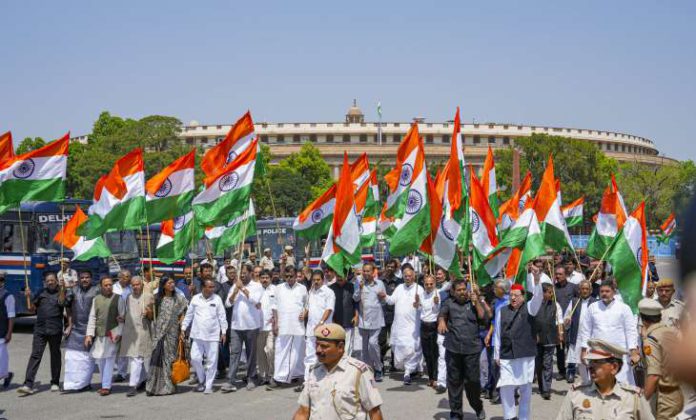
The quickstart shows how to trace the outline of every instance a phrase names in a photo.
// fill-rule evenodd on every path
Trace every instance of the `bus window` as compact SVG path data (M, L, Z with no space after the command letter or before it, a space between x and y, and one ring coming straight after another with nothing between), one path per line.
M3 252L13 252L22 253L22 235L20 235L19 224L5 222L2 226ZM27 226L23 226L23 230L25 241L29 240L27 235L28 231ZM28 252L28 248L26 245L24 252Z
M138 255L138 249L135 236L132 231L121 231L119 232L110 232L105 235L105 240L107 245L113 254L127 254Z
M35 235L36 252L41 253L47 253L60 252L61 248L61 245L53 240L56 235L62 229L63 225L56 223L47 223L45 224L37 224L34 231Z

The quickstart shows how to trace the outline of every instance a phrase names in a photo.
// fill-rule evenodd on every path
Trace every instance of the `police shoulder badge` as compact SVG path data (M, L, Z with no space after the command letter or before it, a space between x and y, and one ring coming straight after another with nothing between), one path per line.
M582 404L583 406L583 408L587 409L591 407L591 404L589 399L585 399Z
M643 347L643 351L645 355L646 356L650 356L652 353L652 349L650 345L646 345L644 346Z

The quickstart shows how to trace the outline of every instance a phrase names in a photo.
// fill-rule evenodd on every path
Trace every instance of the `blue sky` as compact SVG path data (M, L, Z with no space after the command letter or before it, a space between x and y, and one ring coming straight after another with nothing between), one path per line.
M174 115L185 122L195 119L204 124L230 123L249 107L258 121L340 121L354 97L370 120L376 119L375 102L382 101L384 120L395 121L422 115L435 122L451 119L456 105L461 106L463 119L587 128L624 132L653 139L661 152L680 159L696 159L696 143L691 125L696 107L696 1L645 2L637 1L432 2L346 2L98 1L4 1L0 6L0 58L0 132L11 128L16 139L31 135L54 139L69 129L76 135L88 133L100 111L137 118L152 114Z

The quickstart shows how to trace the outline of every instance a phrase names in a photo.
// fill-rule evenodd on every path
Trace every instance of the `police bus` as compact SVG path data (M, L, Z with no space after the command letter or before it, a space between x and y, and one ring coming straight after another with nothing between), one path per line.
M61 244L52 240L72 216L77 205L86 210L92 201L80 200L67 200L61 203L43 202L30 202L21 204L20 209L11 209L0 215L0 231L2 242L2 249L0 253L0 270L6 273L6 289L15 296L17 314L29 314L24 294L26 277L32 293L36 293L43 287L43 277L46 272L59 272L61 255L67 258L73 258L72 252L66 248L61 249ZM121 267L131 268L138 264L135 236L132 231L108 233L103 237L114 255L108 259L94 258L86 262L74 261L70 267L76 270L86 269L91 271L95 280L100 276Z

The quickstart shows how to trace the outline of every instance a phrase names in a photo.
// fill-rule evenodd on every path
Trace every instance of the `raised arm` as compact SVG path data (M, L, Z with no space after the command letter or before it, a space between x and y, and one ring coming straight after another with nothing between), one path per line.
M540 282L534 286L533 295L532 299L527 303L527 307L528 311L531 316L536 316L543 302L543 295L542 282Z

